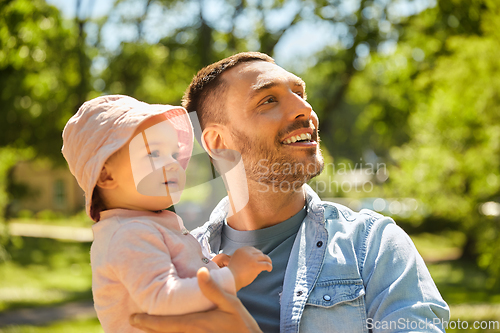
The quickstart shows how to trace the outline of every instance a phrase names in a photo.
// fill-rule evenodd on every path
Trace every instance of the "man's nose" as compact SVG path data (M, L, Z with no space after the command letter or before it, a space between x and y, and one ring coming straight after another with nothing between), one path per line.
M294 93L291 93L289 101L290 104L288 108L289 112L289 117L292 122L298 119L310 119L313 112L311 105L305 100L300 96Z

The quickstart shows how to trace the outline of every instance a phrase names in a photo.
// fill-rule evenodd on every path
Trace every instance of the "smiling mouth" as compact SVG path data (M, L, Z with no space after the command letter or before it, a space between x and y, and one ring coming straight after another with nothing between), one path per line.
M281 142L283 144L288 145L294 143L307 143L314 142L316 141L312 140L312 135L308 133L302 133L304 134L296 135L295 135Z

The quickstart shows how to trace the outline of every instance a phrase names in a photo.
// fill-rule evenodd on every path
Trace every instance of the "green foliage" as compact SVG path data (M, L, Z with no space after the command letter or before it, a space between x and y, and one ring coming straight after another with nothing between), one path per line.
M0 263L8 259L9 256L4 247L8 241L9 237L7 233L4 229L6 228L3 222L6 215L6 210L10 201L10 194L8 191L10 175L10 172L13 166L20 160L29 158L33 155L31 149L16 149L9 147L0 147Z
M61 219L65 217L61 212L57 212L47 209L41 211L36 214L36 218L42 220L49 221Z
M385 109L386 104L378 105L370 103L371 113L376 113L376 132L386 136L383 143L367 143L373 136L364 125L357 124L357 120L363 116L363 104L367 99L358 100L358 95L349 97L349 92L355 84L356 77L363 72L374 56L389 45L395 44L407 28L409 18L392 9L398 1L387 1L383 2L362 0L356 3L354 10L348 10L342 1L317 1L315 11L322 21L332 25L339 29L345 29L346 33L340 35L339 42L315 55L314 67L310 68L303 76L308 84L308 95L320 119L320 129L323 143L333 156L358 160L361 155L370 148L380 154L386 146L406 140L404 129L404 111L402 116ZM386 135L393 128L399 128L397 135ZM358 90L359 95L370 94L371 86L369 90ZM373 85L369 78L363 77L367 85ZM377 68L378 76L383 68Z
M360 52L348 53L352 50L327 50L320 52L318 63L307 76L307 81L314 92L308 94L323 122L322 134L327 147L334 156L347 157L356 161L363 152L369 150L374 151L379 157L390 159L389 152L391 147L401 145L410 140L410 129L408 125L408 118L415 108L424 103L429 91L429 86L418 86L425 82L415 81L422 72L433 72L437 61L448 53L447 42L452 36L479 36L483 34L482 27L495 30L492 26L498 26L498 17L494 13L493 2L487 6L488 1L483 0L471 1L444 0L437 2L436 6L425 10L417 15L406 17L395 17L387 11L378 18L378 29L369 24L374 19L368 19L362 15L360 19L368 21L352 26L358 28L357 43L362 46L369 45L371 52L362 57ZM359 36L359 32L364 30L371 31L366 40ZM360 10L363 14L363 4L370 9L374 4L361 2Z
M62 160L60 150L62 144L61 131L67 119L76 111L79 101L77 90L82 79L78 54L78 44L76 31L65 27L57 10L42 0L15 0L4 2L0 7L0 100L2 104L0 115L0 146L34 147L37 154L48 156L58 161Z
M93 318L91 319L82 319L72 320L57 322L47 326L34 326L28 325L14 326L10 326L3 328L1 332L6 333L102 333L103 330L97 318Z
M17 217L11 218L8 223L21 223L26 224L49 225L56 226L79 227L91 227L94 222L90 219L84 210L81 211L72 216L68 216L63 214L59 212L55 212L50 210L43 210L35 214L29 210L23 210L18 213Z
M102 72L95 75L104 81L102 92L108 94L126 94L151 103L160 103L179 104L182 96L194 75L201 68L222 58L241 51L258 50L272 54L274 48L284 33L299 21L300 10L289 14L292 19L281 27L270 29L268 18L283 10L284 2L279 1L264 3L258 2L254 3L227 1L220 3L221 7L226 8L216 20L207 17L205 10L196 3L189 5L195 11L187 10L184 2L178 1L143 1L144 11L128 15L118 14L136 1L122 0L115 3L115 13L99 24L102 28L107 22L120 23L138 31L136 40L121 43L119 52L109 52L100 44L100 50L108 65ZM171 25L156 44L147 43L146 38L148 14L152 11L153 6L162 12L165 20L176 19L180 16L187 18ZM239 27L239 22L248 21L253 23L243 28Z
M161 103L179 105L182 96L192 77L196 73L199 63L190 56L194 51L188 47L170 47L160 44L155 45L132 43L122 44L122 51L110 59L109 65L103 73L102 77L106 83L105 93L114 94L125 94L150 103Z
M420 198L429 209L434 218L449 221L449 227L464 231L477 244L475 250L479 256L479 264L489 270L494 280L499 281L500 267L495 258L500 249L497 241L500 233L500 226L498 218L481 215L481 203L498 200L500 193L500 102L500 60L500 44L498 40L486 37L455 37L448 40L447 47L448 55L438 58L435 69L421 74L416 81L416 87L427 95L417 98L418 102L408 120L411 140L400 148L392 148L391 155L398 163L398 167L391 170L392 188L395 194Z
M18 212L17 217L21 219L29 219L33 218L33 213L32 211L27 209L23 209Z

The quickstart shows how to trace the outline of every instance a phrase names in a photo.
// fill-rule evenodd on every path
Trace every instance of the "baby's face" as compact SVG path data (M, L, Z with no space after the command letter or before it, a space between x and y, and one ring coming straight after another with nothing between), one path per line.
M166 120L164 116L157 116L145 121L139 126L129 144L129 158L135 186L138 192L144 196L159 197L170 197L173 204L178 203L182 191L185 185L185 171L179 162L179 146L177 133L170 121Z

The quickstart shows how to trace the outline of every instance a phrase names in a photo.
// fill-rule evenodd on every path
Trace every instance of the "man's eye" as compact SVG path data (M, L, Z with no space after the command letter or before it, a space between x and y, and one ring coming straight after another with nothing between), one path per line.
M270 97L262 104L267 104L276 102L276 98L274 97Z
M296 94L302 98L304 98L304 93L300 92L296 92Z
M155 151L151 151L150 154L147 154L151 157L156 158L160 156L160 152L157 150L153 150Z

